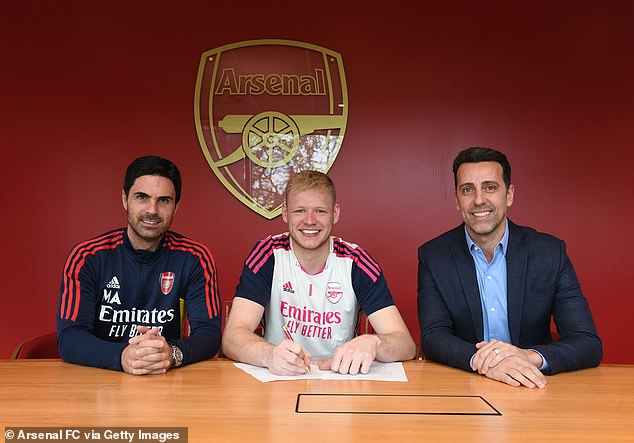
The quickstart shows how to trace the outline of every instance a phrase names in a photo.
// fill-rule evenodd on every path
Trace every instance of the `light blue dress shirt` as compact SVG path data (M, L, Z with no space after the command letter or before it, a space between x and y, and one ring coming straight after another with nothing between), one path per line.
M506 253L508 245L509 232L507 219L504 235L494 249L494 255L492 261L488 262L483 251L473 241L465 228L467 244L475 263L480 296L483 316L484 332L484 340L489 341L496 339L507 343L511 343L508 321L507 300L507 276Z
M506 255L508 247L509 232L508 219L507 219L503 237L494 249L493 260L489 263L480 247L473 242L465 226L467 244L475 264L481 302L483 317L483 336L485 341L497 340L507 343L511 343L508 321L507 286L507 272ZM548 363L541 353L533 349L541 356L543 362L540 370L548 369Z

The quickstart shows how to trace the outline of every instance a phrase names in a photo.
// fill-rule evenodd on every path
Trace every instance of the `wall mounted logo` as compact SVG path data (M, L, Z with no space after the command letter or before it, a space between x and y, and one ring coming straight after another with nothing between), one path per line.
M346 81L341 54L309 43L285 40L253 40L231 44L205 52L201 57L196 83L194 111L198 140L208 163L220 181L236 198L261 215L270 219L280 215L286 184L291 176L303 170L310 169L327 172L334 162L343 142L348 112L348 101Z

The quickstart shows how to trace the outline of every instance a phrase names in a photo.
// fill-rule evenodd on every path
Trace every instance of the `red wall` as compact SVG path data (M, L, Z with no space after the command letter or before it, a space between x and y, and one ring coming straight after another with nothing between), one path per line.
M331 1L312 3L290 2L162 2L32 2L3 6L0 30L1 69L0 135L4 197L0 357L7 357L16 344L29 336L53 329L62 263L74 243L126 223L119 196L124 168L136 156L153 152L176 161L184 174L184 195L173 229L208 244L218 263L223 300L231 298L244 258L256 240L285 229L280 218L268 221L245 207L226 190L208 167L196 138L193 114L194 86L200 53L232 42L262 38L282 38L310 42L342 53L349 90L349 118L343 147L330 173L337 186L343 215L335 233L368 249L382 265L399 307L417 342L416 297L417 246L461 222L453 204L451 162L458 150L475 144L503 149L512 161L516 191L511 219L564 238L605 344L605 362L634 363L634 328L627 328L634 305L628 274L634 260L629 176L634 138L634 4L630 2L535 1L531 2L389 2L390 10Z

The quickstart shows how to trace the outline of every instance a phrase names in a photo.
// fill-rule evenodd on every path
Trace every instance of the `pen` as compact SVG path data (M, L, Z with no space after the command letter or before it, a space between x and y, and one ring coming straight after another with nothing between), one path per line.
M291 334L286 325L284 325L283 323L282 328L286 336L289 340L294 342L293 336ZM310 365L309 367L307 364L306 368L306 372L308 373L311 373Z

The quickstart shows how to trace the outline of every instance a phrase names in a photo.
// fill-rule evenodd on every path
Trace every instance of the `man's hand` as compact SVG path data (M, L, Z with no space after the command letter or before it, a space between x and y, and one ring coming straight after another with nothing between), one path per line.
M472 361L472 369L481 374L486 374L489 368L493 367L509 356L516 356L529 362L538 368L543 364L540 354L531 350L522 349L508 343L497 340L493 340L489 342L482 341L476 344L477 351Z
M538 387L543 388L546 384L546 379L539 369L542 364L542 358L538 353L533 351L519 348L511 344L496 340L489 342L480 342L476 344L477 351L472 360L472 369L483 375L516 386L523 385L529 387Z
M154 328L150 329L143 326L138 326L138 330L143 334L131 338L128 345L123 351L121 357L121 364L125 372L134 375L161 374L165 373L173 364L171 356L171 346L166 342L165 338L159 335L158 328Z
M311 363L312 357L310 353L305 353L301 345L296 342L288 340L283 340L279 345L275 346L272 350L267 366L272 373L278 375L300 375L306 373Z
M544 388L547 383L544 376L535 365L525 360L516 356L509 356L495 366L489 368L485 375L489 378L495 380L500 381L513 386L524 386L530 388Z
M380 338L376 335L365 334L355 338L337 348L331 359L323 361L319 363L319 369L330 370L344 374L348 374L355 375L359 373L366 374L368 373L377 353L377 349L381 342Z

